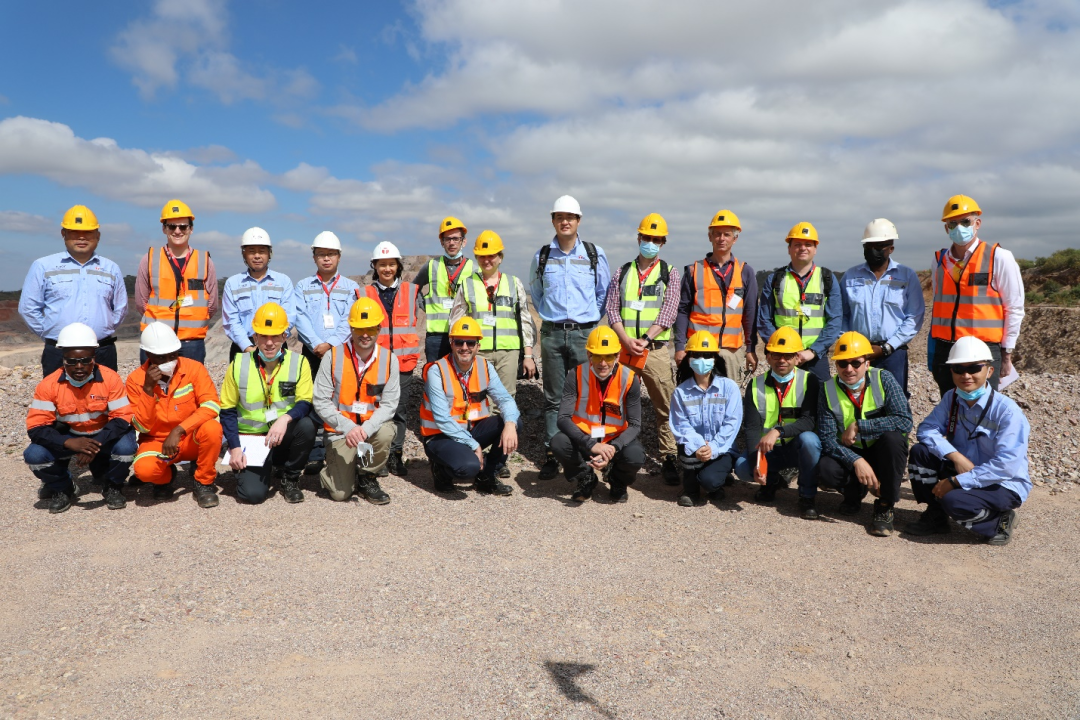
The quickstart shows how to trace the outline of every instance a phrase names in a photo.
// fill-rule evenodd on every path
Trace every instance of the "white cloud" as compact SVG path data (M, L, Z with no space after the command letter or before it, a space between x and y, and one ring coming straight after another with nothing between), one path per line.
M51 233L59 233L60 223L56 220L51 220L42 216L19 211L0 211L0 231L45 235Z

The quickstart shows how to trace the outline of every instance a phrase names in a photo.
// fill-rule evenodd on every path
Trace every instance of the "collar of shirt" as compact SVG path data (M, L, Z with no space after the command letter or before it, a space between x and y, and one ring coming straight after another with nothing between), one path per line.
M394 289L398 288L400 284L400 278L396 278L394 282L391 285L387 286L383 284L377 280L375 282L376 286L381 290L385 290Z
M322 279L318 274L314 275L313 278L314 282L318 285L327 287L333 285L340 280L341 276L340 273L336 273L329 281L325 282Z
M785 271L805 282L806 282L817 267L815 262L812 262L810 267L804 275L800 275L793 267L790 262Z
M99 263L99 256L96 255L96 253L89 259L84 263L80 263L69 253L65 251L66 257L61 258L61 262L66 262L70 261L73 262L81 267L85 267L93 263Z
M691 385L690 390L699 394L706 394L714 390L718 390L722 388L724 378L719 375L712 377L712 378L707 388L702 389L695 380Z
M961 260L956 259L952 252L952 244L946 251L944 257L944 263L948 268L959 262L966 262L971 256L982 241L977 235L974 240L965 252L964 256Z
M103 378L99 369L95 363L91 382L103 382ZM70 384L66 369L64 369L58 382L67 382Z
M368 368L377 360L380 346L376 344L369 358L365 361L359 354L353 345L351 338L347 343L351 355L356 359L358 368L358 374L361 378Z
M581 248L581 253L584 254L584 250L582 246L582 241L579 234L575 236L575 243L570 252L564 253L561 248L558 241L558 236L554 237L550 244L552 251L560 253L563 257L575 256L579 254L579 248Z
M901 265L897 262L890 257L888 265L882 277L886 276ZM863 272L876 278L874 271L869 267L868 263L865 262L858 266L859 272Z
M250 270L244 272L241 278L241 283L249 281L259 284L265 281L276 280L276 274L268 268L262 278L258 280L251 276ZM315 275L316 279L319 280L318 275Z
M992 390L987 392L981 397L975 401L974 405L968 406L968 402L957 396L956 398L961 410L968 413L981 413L986 406L990 399L997 392Z

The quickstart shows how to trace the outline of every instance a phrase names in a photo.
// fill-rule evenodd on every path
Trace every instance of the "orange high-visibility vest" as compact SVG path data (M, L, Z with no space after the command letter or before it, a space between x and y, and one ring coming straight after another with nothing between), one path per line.
M177 283L173 267L164 247L155 252L153 247L148 250L148 265L150 292L139 330L144 330L151 322L160 321L172 327L180 341L205 338L209 325L209 307L207 290L205 286L210 255L191 248L184 268L182 283Z
M706 261L699 261L694 264L693 273L695 288L694 303L690 314L688 335L701 330L705 330L715 335L720 335L722 348L735 350L746 344L743 329L743 312L745 304L742 292L743 288L742 275L743 263L733 258L732 284L727 288L726 294L719 284L715 273Z
M425 366L422 374L425 385L429 369L436 364L440 370L444 393L451 401L451 417L458 423L468 428L491 415L490 402L488 398L489 374L487 361L480 357L475 357L468 381L468 399L465 394L451 357L447 356L434 363L430 363ZM432 436L442 433L435 421L427 393L425 389L420 410L421 432L423 436Z
M604 432L603 442L608 442L629 428L625 401L635 376L634 371L621 364L617 365L607 385L606 391L601 394L599 382L591 370L590 365L587 361L576 368L578 394L572 420L582 431L591 436L594 428L603 428Z
M420 343L416 325L417 320L415 310L418 288L413 283L401 282L397 290L391 312L384 315L377 341L379 345L390 350L397 356L400 372L411 372L418 362ZM365 289L367 297L381 304L381 299L375 285L368 285ZM356 296L360 298L360 291L356 290Z
M27 430L57 423L65 423L72 435L91 436L103 429L111 419L122 419L130 423L135 411L134 407L130 404L124 384L115 371L99 365L94 368L101 380L94 379L78 388L70 384L63 369L55 371L41 381L35 389L26 420Z
M382 393L390 377L390 363L391 353L380 349L377 345L374 351L377 355L375 362L371 363L364 372L362 380L357 375L351 342L331 348L331 359L333 387L331 402L341 414L359 424L368 421L380 404ZM327 432L334 433L339 432L328 424L323 423ZM358 411L354 412L354 403L359 403Z
M958 283L946 268L944 262L947 248L935 254L938 265L937 279L934 290L931 333L932 337L953 342L964 336L974 336L988 343L1001 343L1004 337L1004 325L1005 313L1000 294L992 286L994 259L998 245L989 246L981 240L962 269Z

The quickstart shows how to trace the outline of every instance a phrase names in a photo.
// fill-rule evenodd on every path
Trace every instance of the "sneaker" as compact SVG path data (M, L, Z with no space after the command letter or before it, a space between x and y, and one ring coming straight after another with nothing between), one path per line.
M671 486L678 486L681 482L675 455L669 455L664 458L661 470L665 484Z
M862 500L852 500L844 499L838 507L838 511L841 515L850 516L856 515L860 512L862 505Z
M505 463L499 465L496 471L495 476L502 479L509 479L511 476L511 472Z
M512 487L501 482L495 477L489 478L477 477L474 483L474 487L477 492L499 496L509 496L513 492Z
M1010 510L1000 516L998 523L997 533L986 540L986 544L997 546L1007 545L1011 541L1011 537L1018 523L1018 516L1015 510Z
M549 480L553 479L559 474L560 470L559 464L552 453L548 452L546 456L544 464L542 465L538 474L538 480Z
M396 452L391 452L387 461L386 467L389 473L399 477L404 477L408 475L408 469L403 459L401 450Z
M127 501L120 487L115 485L107 485L103 492L103 497L106 505L110 510L123 509L126 505Z
M56 514L61 513L67 510L71 507L72 499L72 493L64 491L56 491L53 494L48 507L50 514Z
M624 503L628 502L628 495L626 486L617 484L610 484L609 497L613 503Z
M598 482L596 475L591 468L587 468L577 474L573 479L577 481L577 487L571 498L574 502L583 502L589 500Z
M682 507L691 507L700 504L700 493L685 493L677 499L677 504Z
M196 481L193 488L193 493L200 508L211 508L216 507L219 503L219 498L216 492L215 486L212 484L205 485Z
M934 505L923 511L918 520L906 524L903 529L904 533L916 536L924 536L936 534L948 534L951 530L948 516L939 505Z
M164 484L155 484L153 487L153 491L152 495L154 499L166 499L172 497L175 491L175 487L172 482Z
M725 491L723 485L715 490L708 493L708 497L710 501L716 502L720 502L724 500L725 496Z
M872 519L867 531L872 535L882 537L887 537L894 533L894 512L892 504L888 505L877 499L874 503L874 510Z
M380 486L377 477L369 473L358 474L357 493L365 498L369 503L377 505L384 505L390 503L390 497Z
M286 502L293 504L303 502L305 498L303 493L299 486L299 475L286 475L281 482L281 493Z
M800 515L802 519L811 520L815 520L820 518L815 506L815 499L800 497L798 500L798 507L800 511Z

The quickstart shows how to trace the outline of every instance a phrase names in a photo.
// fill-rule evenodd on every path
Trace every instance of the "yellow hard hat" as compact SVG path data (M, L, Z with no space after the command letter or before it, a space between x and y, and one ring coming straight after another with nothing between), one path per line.
M638 230L638 234L654 237L666 237L668 234L668 228L666 222L662 216L657 213L650 213L641 220Z
M467 233L467 227L456 217L449 216L444 218L440 224L439 231L440 236L448 231L459 228L462 229L463 233Z
M182 218L189 218L194 219L194 215L189 206L179 200L174 199L167 202L163 207L161 215L161 222L171 219Z
M794 239L811 241L816 243L820 242L816 228L809 222L800 222L791 228L785 240L790 244L790 241Z
M289 324L286 310L279 304L272 302L268 302L259 307L254 315L252 326L253 333L263 335L278 335L284 333Z
M61 225L63 229L74 230L95 230L99 229L99 223L94 213L87 207L83 205L77 205L72 207L64 214Z
M480 324L474 319L468 316L464 316L454 323L449 334L451 338L471 338L480 339L484 336Z
M385 318L385 313L381 304L369 297L365 296L356 300L351 307L348 319L349 326L355 328L369 328L379 326Z
M709 227L733 227L740 231L742 228L738 217L731 210L721 209L713 218Z
M607 326L597 326L589 334L585 348L588 353L594 354L607 355L616 354L621 352L621 344L617 335L614 330Z
M834 345L832 359L835 360L846 360L860 357L869 356L873 352L870 341L866 337L859 333L854 331L849 331L841 335Z
M685 347L685 352L710 352L714 353L719 351L720 345L717 336L705 330L700 330L692 334Z
M962 195L956 195L949 198L944 207L942 217L943 222L955 217L974 213L981 216L981 209L974 199L968 196Z
M494 255L504 251L504 246L500 236L492 230L485 230L480 233L475 242L473 251L475 256L483 256Z
M775 352L783 354L800 352L805 349L800 333L792 327L788 326L784 326L779 328L771 335L765 348L767 352Z

